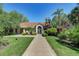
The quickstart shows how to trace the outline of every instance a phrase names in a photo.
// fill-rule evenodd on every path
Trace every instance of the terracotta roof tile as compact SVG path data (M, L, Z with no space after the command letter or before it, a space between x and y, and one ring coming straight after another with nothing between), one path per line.
M21 24L20 22L20 27L23 28L31 27L34 28L35 26L40 24L44 26L45 24L45 22L40 23L34 22L22 22Z

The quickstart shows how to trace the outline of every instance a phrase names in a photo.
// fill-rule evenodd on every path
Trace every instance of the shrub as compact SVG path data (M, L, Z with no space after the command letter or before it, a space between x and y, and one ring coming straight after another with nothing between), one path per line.
M25 32L26 33L23 32L22 31L22 35L27 35L29 33Z
M47 33L43 33L42 36L44 36L44 37L49 35Z
M32 32L32 35L36 35L36 32Z
M65 32L60 32L62 33L58 34L58 37L61 39L66 39L67 37L66 38L66 34L63 33Z
M55 28L51 28L45 31L48 35L56 35L57 33L57 29Z
M72 39L71 39L74 44L79 44L79 33L74 33L72 37Z
M65 40L69 39L75 46L78 46L79 44L79 27L73 26L75 27L73 27L69 29L59 33L58 36L60 39L60 40L63 39L67 39Z
M74 33L73 29L70 29L63 31L58 34L58 37L61 39L68 39L68 37L70 41L71 40L75 32Z

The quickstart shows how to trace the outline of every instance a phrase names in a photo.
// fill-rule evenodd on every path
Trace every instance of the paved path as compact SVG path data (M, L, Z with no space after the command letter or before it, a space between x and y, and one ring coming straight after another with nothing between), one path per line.
M56 55L54 51L49 45L45 38L43 37L39 34L38 34L31 43L24 53L23 56L53 56L51 55L55 56Z

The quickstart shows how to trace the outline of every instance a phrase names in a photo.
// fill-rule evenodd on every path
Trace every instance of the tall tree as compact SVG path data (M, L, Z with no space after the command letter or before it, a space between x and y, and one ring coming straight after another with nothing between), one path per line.
M72 9L70 14L68 16L73 25L78 24L79 24L79 4L77 4L77 6Z
M58 17L56 16L55 15L52 19L52 22L51 20L52 27L55 27L56 28L58 24L58 19L57 21Z
M60 18L63 13L63 9L58 9L51 15L53 15L57 16L58 24L59 27L61 24L61 20L60 22L61 18Z
M65 29L66 25L70 25L69 22L69 20L67 16L64 12L63 9L60 9L59 11L59 9L55 12L53 13L56 14L52 19L52 26L55 27L64 27Z
M28 20L25 16L21 14L16 11L13 11L9 12L9 13L4 11L3 9L3 5L1 3L0 5L0 34L4 33L5 30L14 29L18 28L19 27L19 23L23 21L21 20L26 21L24 20L28 21ZM24 17L24 18L23 19L23 17ZM6 30L6 32L7 32L7 31Z

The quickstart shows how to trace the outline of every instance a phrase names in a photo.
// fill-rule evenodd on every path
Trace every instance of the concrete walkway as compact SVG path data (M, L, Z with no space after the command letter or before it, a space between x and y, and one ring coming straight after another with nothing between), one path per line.
M43 37L39 34L37 35L36 36L29 46L24 53L23 56L56 56L55 52L54 51L49 45L45 38Z

